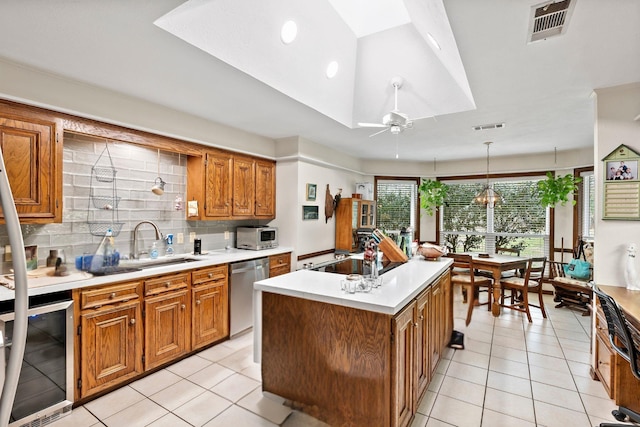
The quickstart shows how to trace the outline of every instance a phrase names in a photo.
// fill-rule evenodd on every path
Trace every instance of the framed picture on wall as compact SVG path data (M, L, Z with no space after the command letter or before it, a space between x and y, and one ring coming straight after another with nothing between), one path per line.
M306 189L306 200L311 201L315 201L316 199L316 192L317 188L316 184L309 184L308 182Z
M306 205L305 205L301 208L303 208L303 212L302 219L305 220L318 220L319 214L319 210L318 206Z
M603 159L603 210L603 219L632 220L640 220L640 181L638 178L638 163L640 159L640 155L625 145L621 145Z

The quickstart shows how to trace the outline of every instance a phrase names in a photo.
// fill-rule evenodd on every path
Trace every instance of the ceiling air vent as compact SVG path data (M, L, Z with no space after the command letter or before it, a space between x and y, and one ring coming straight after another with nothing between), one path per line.
M495 124L491 124L479 125L473 126L473 129L477 131L483 130L496 129L500 129L504 127L505 127L505 123L493 123Z
M561 1L552 1L543 3L532 7L532 10L528 36L530 42L534 42L563 34L565 31L576 0L563 0Z

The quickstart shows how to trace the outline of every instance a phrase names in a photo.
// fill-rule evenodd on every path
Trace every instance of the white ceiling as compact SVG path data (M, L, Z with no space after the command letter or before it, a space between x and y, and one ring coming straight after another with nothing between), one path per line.
M439 1L405 0L412 23L353 39L357 53L344 56L354 68L349 92L337 119L330 103L342 95L332 95L322 68L318 80L295 73L319 58L319 50L302 47L295 52L297 60L287 68L285 77L306 83L307 89L301 102L277 89L211 55L154 25L155 21L185 3L181 0L29 0L3 0L0 11L0 58L134 96L215 121L272 138L299 136L360 158L393 159L396 145L389 132L370 139L371 129L350 128L355 121L377 122L394 106L390 78L400 74L406 82L399 95L399 109L413 117L435 114L438 120L423 119L399 136L400 159L433 161L484 157L487 148L481 142L492 140L491 156L516 155L593 146L593 89L640 81L640 0L578 0L565 35L530 44L526 43L531 7L540 2L531 0L444 0L444 10L430 8ZM281 16L286 0L272 1L279 6L243 9L240 5L272 2L212 0L198 3L222 6L228 23L244 31L241 46L249 52L257 40L251 23L270 22L276 29L289 17ZM297 2L298 10L315 17L311 39L333 38L345 31L339 22L330 20L326 4L319 1ZM434 29L435 22L445 23L450 22L451 40L444 39L443 52L455 47L460 54L443 60L435 50L425 48L424 32ZM505 129L474 132L472 126L505 121ZM259 63L267 70L280 66L268 52L262 52ZM209 28L209 35L223 43L228 35L220 34L220 26ZM324 95L320 107L310 98Z

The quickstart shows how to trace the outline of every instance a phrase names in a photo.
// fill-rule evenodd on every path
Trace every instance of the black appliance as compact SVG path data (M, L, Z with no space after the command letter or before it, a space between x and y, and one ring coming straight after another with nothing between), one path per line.
M330 273L347 274L368 274L364 265L363 259L345 258L346 259L335 260L318 264L314 266L311 270ZM380 275L397 267L404 263L398 262L394 262L387 260L382 260L378 265L378 274Z

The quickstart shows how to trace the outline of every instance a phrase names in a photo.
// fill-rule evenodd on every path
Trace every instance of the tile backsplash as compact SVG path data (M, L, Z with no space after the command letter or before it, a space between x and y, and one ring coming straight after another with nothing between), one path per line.
M235 226L249 223L245 221L187 221L185 212L186 206L186 156L174 153L161 151L158 159L158 151L132 144L81 135L64 133L63 183L63 222L56 224L34 225L21 225L25 246L38 245L38 265L45 265L50 249L63 249L68 263L73 265L74 256L95 252L103 236L93 235L88 227L88 220L116 220L123 225L115 239L116 247L122 256L129 256L132 249L132 231L140 221L147 220L153 221L165 236L170 233L174 235L174 249L176 254L191 252L194 244L189 242L190 232L202 240L202 250L222 249L228 245L235 246ZM91 167L109 165L109 159L105 149L106 145L116 172L113 183L97 182ZM90 193L92 186L95 194L110 196L115 192L119 200L112 210L96 208L90 200ZM149 224L139 226L138 237L139 248L150 248L155 239L155 232ZM163 195L156 195L151 190L158 175L166 182ZM6 229L3 224L0 228L0 252L4 253L8 240ZM164 255L165 241L158 241L159 255ZM183 233L185 243L177 244L178 233ZM2 262L3 272L11 268L11 263ZM176 210L176 197L182 200L181 210Z

